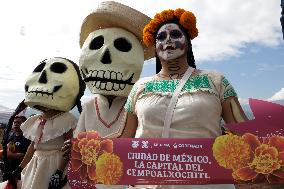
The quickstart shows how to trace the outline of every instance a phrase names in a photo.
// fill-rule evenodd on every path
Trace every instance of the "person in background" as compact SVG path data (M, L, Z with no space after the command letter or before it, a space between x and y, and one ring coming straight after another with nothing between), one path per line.
M24 137L23 134L23 133L20 127L22 123L23 123L28 119L24 116L17 116L14 118L13 125L13 130L8 140L8 145L7 156L9 164L11 170L15 170L20 164L24 157L26 152L27 152L28 146L29 146L31 141Z
M9 170L14 170L19 166L25 155L30 144L30 140L26 139L23 135L23 133L21 129L20 128L21 124L25 122L28 119L24 116L22 116L17 115L14 119L11 133L8 139L7 152L7 160L6 164L7 168L6 171ZM3 151L1 148L0 154L1 160L3 157ZM9 173L5 173L4 167L1 167L1 171L2 170L4 175ZM20 175L18 175L18 179L20 179ZM5 180L8 178L2 178Z

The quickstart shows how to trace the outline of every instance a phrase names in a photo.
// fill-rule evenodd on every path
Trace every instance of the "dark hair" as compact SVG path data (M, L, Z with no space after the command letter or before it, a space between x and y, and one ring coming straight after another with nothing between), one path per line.
M177 24L182 31L185 36L188 43L187 56L187 62L190 67L196 68L196 66L194 56L193 54L191 41L187 31L184 28L181 24L180 25L177 19L173 20L170 21L166 22L165 22L160 25L157 30L154 34L155 38L156 38L158 30L164 25L170 23ZM155 51L156 63L156 73L159 73L162 67L160 60L158 57L156 52Z
M61 57L57 57L57 58L61 58L66 60L70 62L72 64L76 71L78 76L79 82L79 92L76 99L74 106L72 107L73 109L75 105L76 105L79 112L80 114L82 111L81 98L84 94L85 88L86 90L86 85L81 76L79 66L77 64L70 60L66 58Z
M22 123L26 121L28 119L24 116L15 115L17 116L14 117L14 121L16 119L21 119Z

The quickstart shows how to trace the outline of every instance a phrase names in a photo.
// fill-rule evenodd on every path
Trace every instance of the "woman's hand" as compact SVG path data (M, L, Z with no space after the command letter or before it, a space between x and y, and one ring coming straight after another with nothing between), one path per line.
M13 172L12 170L11 176L16 178L19 179L21 178L21 173L23 169L22 167L18 166Z
M65 160L69 160L71 155L71 151L72 145L71 139L67 140L66 140L63 145L61 149L61 150L63 153L63 157Z
M60 170L56 170L56 172L51 176L49 180L49 184L48 189L61 189L67 182L67 176L65 176L62 180L63 174L64 173Z

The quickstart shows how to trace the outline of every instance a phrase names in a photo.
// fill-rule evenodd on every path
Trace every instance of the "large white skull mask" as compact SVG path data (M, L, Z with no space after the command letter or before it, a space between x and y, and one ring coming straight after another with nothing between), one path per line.
M46 60L42 61L34 70L27 80L25 86L25 103L29 106L38 109L38 106L40 106L51 109L63 111L69 111L75 104L76 99L79 93L79 74L74 67L74 63L66 59L57 57L59 58L53 58Z
M107 28L103 29L100 29L90 33L83 45L79 63L82 76L88 87L92 93L97 94L95 93L106 95L123 96L127 97L133 85L139 78L141 73L144 60L144 54L142 45L136 37L132 33L120 28Z

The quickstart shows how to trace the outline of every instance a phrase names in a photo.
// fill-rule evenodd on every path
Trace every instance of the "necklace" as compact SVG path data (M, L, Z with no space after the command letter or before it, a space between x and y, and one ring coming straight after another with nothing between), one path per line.
M95 101L96 111L97 116L100 121L105 127L109 128L118 121L118 117L119 118L124 107L124 104L123 104L118 113L113 121L108 124L105 120L102 119L99 108L98 104L97 97L95 97Z
M39 116L40 124L39 122L39 127L37 135L37 137L34 142L35 142L34 144L34 148L36 149L41 141L43 136L43 130L47 120L51 120L55 119L55 118L60 116L66 112L58 112L58 113L48 118L44 118L44 116L42 115Z
M45 124L47 120L41 116L40 115L39 120L40 120L38 133L37 134L37 138L36 136L34 143L35 141L34 145L35 150L36 149L41 141L43 135L43 131Z

